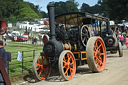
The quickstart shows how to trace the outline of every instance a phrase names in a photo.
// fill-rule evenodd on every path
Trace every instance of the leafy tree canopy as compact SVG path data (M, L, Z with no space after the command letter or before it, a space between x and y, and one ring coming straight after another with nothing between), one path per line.
M127 18L128 14L128 0L99 0L98 2L101 6L103 8L104 12L109 18L114 20L117 21L124 20L122 19L128 20L128 16Z
M80 9L81 12L87 12L93 14L99 13L100 15L102 13L101 6L97 4L93 6L89 6L88 4L84 3L83 3Z
M46 13L44 11L40 11L40 9L38 5L35 5L31 3L23 1L24 0L0 0L0 19L2 19L6 21L12 22L13 23L17 21L31 20L38 19L44 17L46 17Z
M58 15L63 13L72 12L78 12L79 11L77 7L78 7L79 4L76 2L74 1L76 0L68 0L65 2L61 1L59 2L55 2L55 14Z

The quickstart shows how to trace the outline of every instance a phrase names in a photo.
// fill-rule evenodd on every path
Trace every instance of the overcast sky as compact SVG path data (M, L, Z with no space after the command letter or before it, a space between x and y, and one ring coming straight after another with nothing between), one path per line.
M55 2L64 1L64 2L68 0L23 0L26 1L33 3L34 5L38 5L43 8L41 10L45 11L46 13L47 11L46 7L48 3L54 1ZM95 5L96 3L97 5L98 0L74 0L79 3L79 9L81 7L83 3L86 3L90 5L91 6Z

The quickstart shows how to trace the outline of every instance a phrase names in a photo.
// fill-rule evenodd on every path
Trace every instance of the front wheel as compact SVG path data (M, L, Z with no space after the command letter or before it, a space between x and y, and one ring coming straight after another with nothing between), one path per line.
M36 79L40 81L41 80L46 79L49 74L49 70L50 70L48 58L44 53L41 53L37 54L34 58L33 62L33 66L32 70L33 68L33 73Z
M59 60L58 66L59 64L59 70L60 74L64 80L69 80L73 78L75 74L76 70L76 64L74 56L72 52L68 50L63 51L60 55Z
M96 72L100 72L104 70L106 63L106 49L105 45L103 41L100 37L93 37L89 38L89 39L87 43L87 49L86 47L87 55L87 61L88 65L91 70L91 71Z

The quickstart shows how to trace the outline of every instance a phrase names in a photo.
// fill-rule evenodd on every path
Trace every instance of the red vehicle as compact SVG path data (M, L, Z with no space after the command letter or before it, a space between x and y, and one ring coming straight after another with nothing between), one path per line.
M13 42L14 41L27 41L29 39L23 36L16 36L11 38Z

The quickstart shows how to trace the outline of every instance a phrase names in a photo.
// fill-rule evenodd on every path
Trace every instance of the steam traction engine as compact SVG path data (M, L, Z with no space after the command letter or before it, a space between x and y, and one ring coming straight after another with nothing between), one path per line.
M47 7L48 9L50 25L50 40L44 44L43 53L40 53L35 56L33 62L33 72L35 76L36 79L39 80L46 79L52 70L58 70L59 68L59 72L63 79L65 80L69 80L73 78L75 74L76 70L76 67L81 65L88 64L89 68L93 71L91 72L100 72L104 70L106 62L106 50L105 45L101 37L90 37L89 31L87 26L83 24L90 22L89 20L88 22L88 18L82 18L83 14L85 17L85 13L75 13L71 14L61 15L55 17L54 14L54 6L53 4L49 4ZM55 25L55 18L57 23L55 27ZM57 68L57 69L54 68L58 67ZM73 22L76 21L78 22Z

